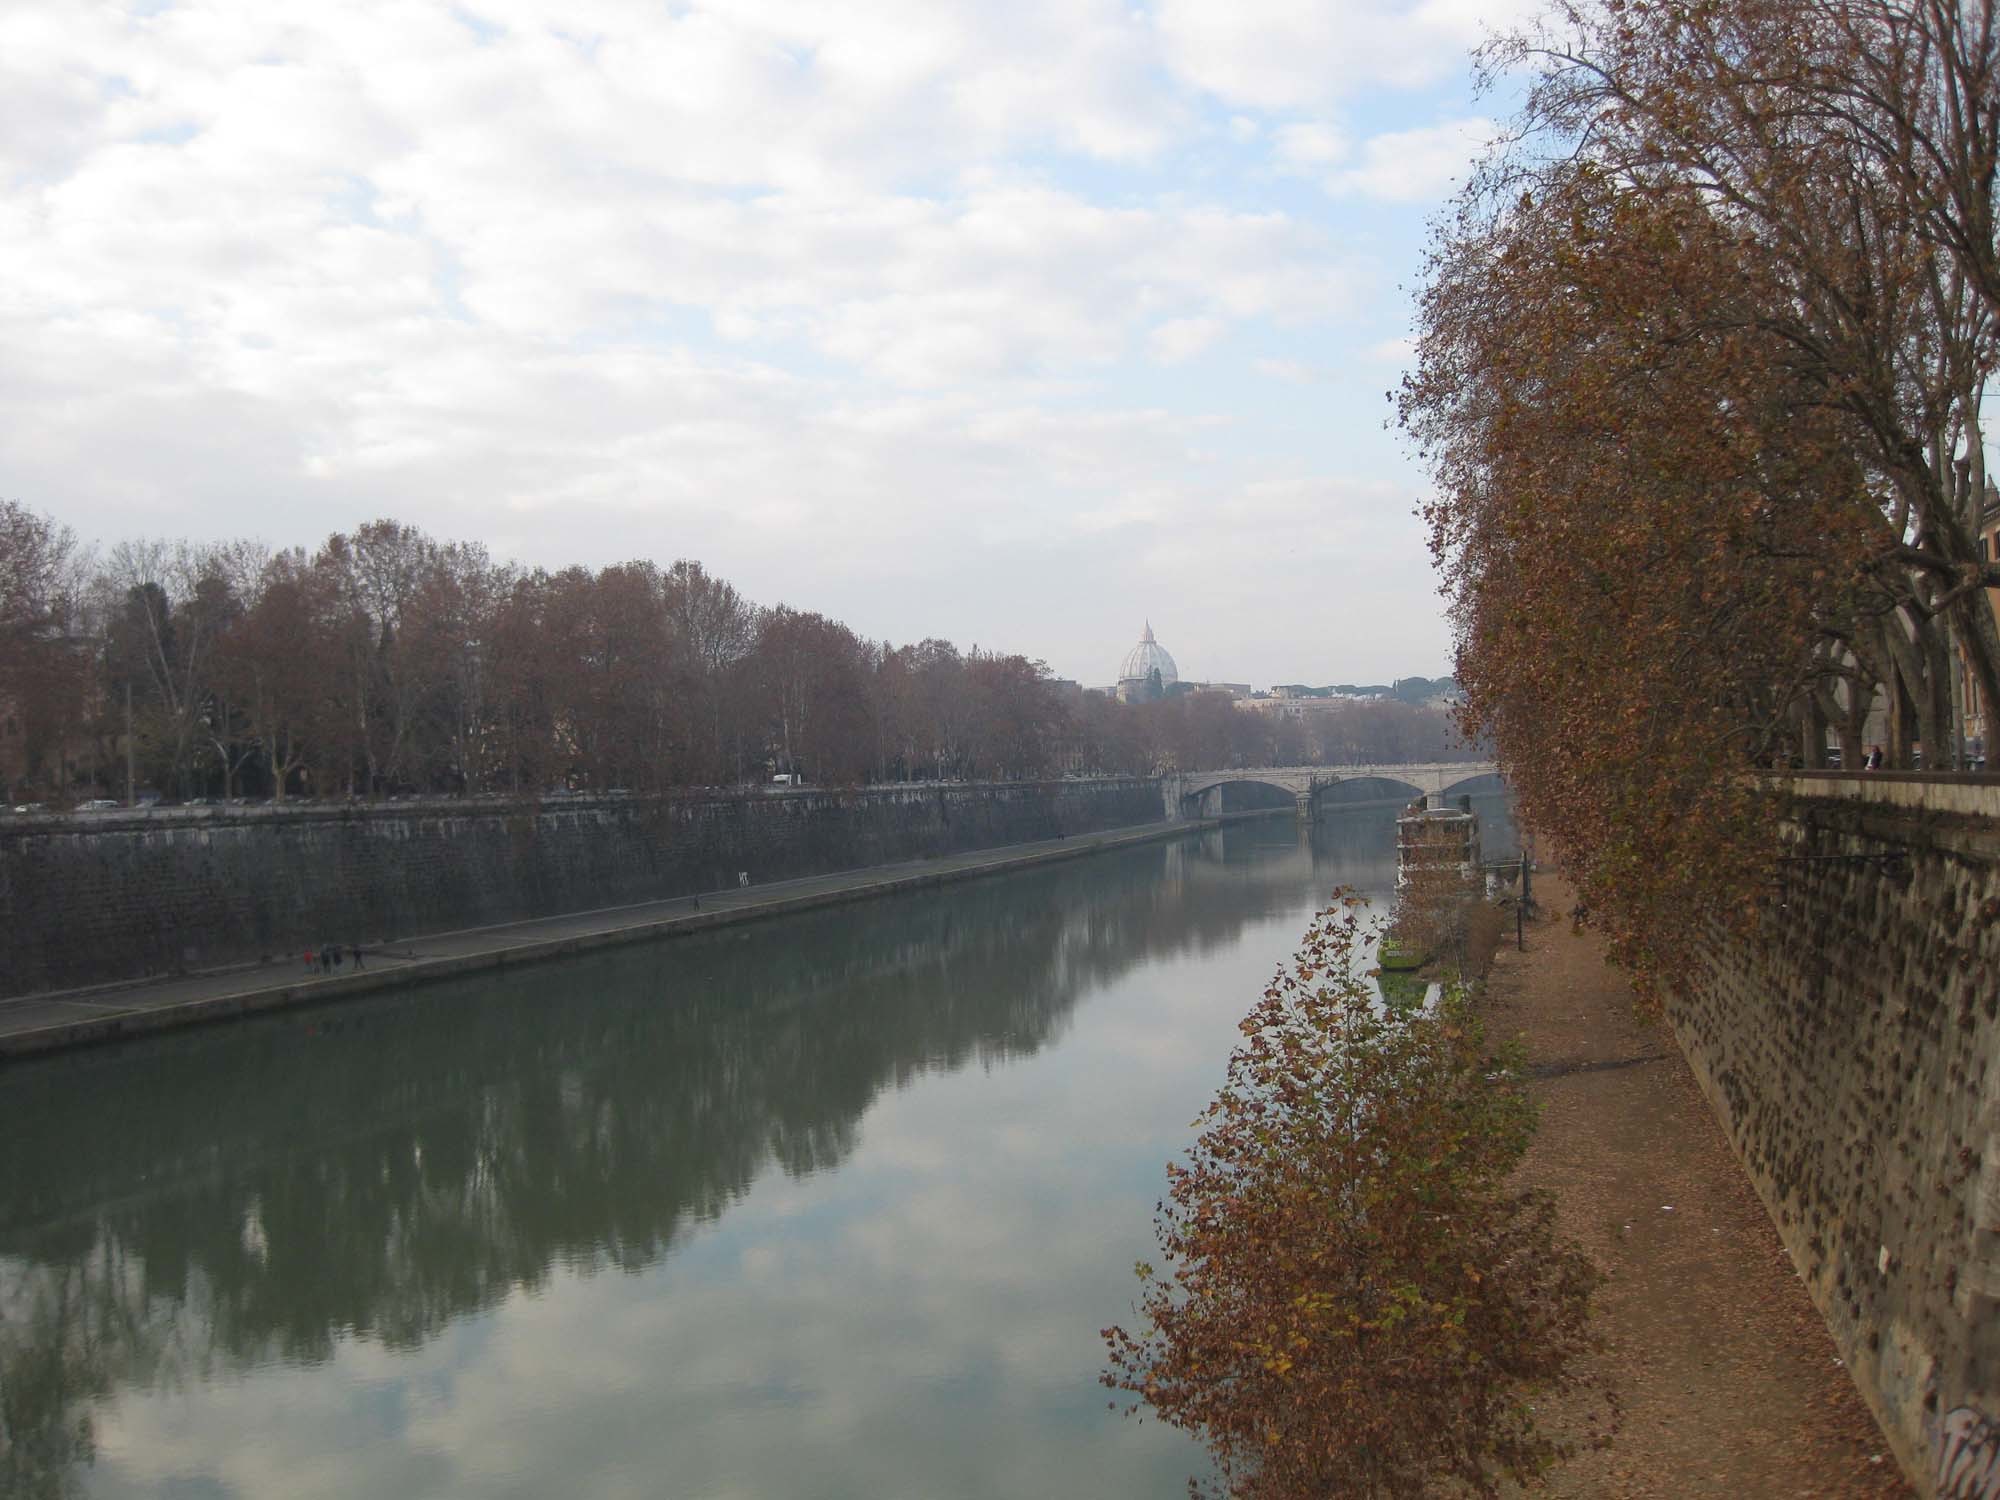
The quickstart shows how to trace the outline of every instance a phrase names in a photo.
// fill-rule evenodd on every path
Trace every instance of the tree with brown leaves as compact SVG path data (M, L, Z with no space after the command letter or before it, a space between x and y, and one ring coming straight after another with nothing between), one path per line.
M70 530L12 501L0 500L0 732L0 801L10 801L17 790L26 795L49 789L61 796L66 779L61 762L64 747L86 716L89 658L73 637L82 587L82 555Z
M1167 1270L1141 1265L1140 1331L1105 1329L1110 1364L1103 1380L1207 1443L1223 1493L1258 1500L1320 1500L1329 1495L1420 1497L1451 1483L1494 1496L1502 1479L1531 1479L1571 1451L1571 1444L1539 1429L1530 1399L1582 1383L1576 1360L1590 1345L1586 1306L1598 1275L1579 1249L1557 1236L1552 1199L1509 1183L1532 1129L1533 1106L1485 1049L1478 1018L1455 989L1434 1011L1386 1013L1358 973L1359 904L1350 898L1319 915L1297 956L1241 1024L1243 1036L1187 1162L1173 1167L1157 1227Z
M1488 54L1534 73L1518 137L1485 168L1440 236L1424 297L1420 368L1404 385L1401 413L1439 481L1428 519L1454 610L1469 729L1492 732L1529 822L1550 834L1625 960L1660 967L1700 922L1748 907L1768 871L1775 804L1748 773L1772 764L1820 765L1830 730L1857 765L1870 706L1886 708L1893 760L1958 763L1965 677L2000 704L2000 637L1985 592L2000 576L1979 554L1977 526L1987 481L1978 411L1995 354L1993 313L1973 260L1941 226L1971 198L1861 101L1869 90L1934 133L1948 117L1949 68L1907 49L1886 61L1869 50L1949 22L1960 74L1991 80L1991 6L1943 10L1860 0L1609 0L1559 4L1547 23ZM1958 123L1951 151L1990 163L1991 99Z

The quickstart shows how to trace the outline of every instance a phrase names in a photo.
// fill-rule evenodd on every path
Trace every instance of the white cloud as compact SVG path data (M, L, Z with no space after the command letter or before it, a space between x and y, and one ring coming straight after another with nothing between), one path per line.
M10 199L0 266L43 305L170 310L186 341L224 368L237 362L231 341L359 340L368 319L458 316L527 338L574 338L685 307L731 338L790 338L871 373L915 384L1117 357L1140 329L1167 317L1262 316L1273 302L1250 282L1329 285L1326 246L1273 215L1220 214L1191 205L1108 209L1025 176L965 167L992 152L1082 128L1070 147L1113 154L1146 151L1172 110L1117 107L1139 84L1108 61L1031 66L1022 37L1054 22L1017 14L1010 51L982 30L985 10L854 13L835 34L820 11L750 4L639 23L621 6L586 8L571 23L617 25L585 52L496 2L478 11L499 38L362 9L349 30L302 35L226 5L169 10L142 46L110 40L103 75L144 79L151 117L192 120L189 140L131 140L110 105L99 111L97 143L67 173ZM951 163L958 186L918 193L899 188L899 177ZM1079 23L1082 52L1132 23L1110 12ZM919 94L942 118L904 119ZM281 42L295 50L280 64L261 49Z
M550 563L651 549L699 553L761 596L780 589L819 607L882 599L879 580L966 577L979 548L1021 537L1104 545L1190 503L1192 471L1242 469L1243 449L1190 436L1238 397L1212 352L1239 334L1304 329L1329 348L1383 275L1358 259L1339 196L1280 208L1257 201L1257 181L1181 170L1222 139L1351 195L1415 192L1340 100L1351 84L1436 75L1470 32L1465 7L1162 4L1149 14L1114 0L887 0L832 7L810 0L572 1L555 25L541 0L471 0L453 9L364 0L304 11L241 0L186 0L134 11L70 0L26 0L0 12L0 393L10 404L0 450L6 492L103 538L144 530L305 540L384 512ZM1120 383L1147 365L1181 408L1170 420ZM959 591L945 605L999 621L979 627L1004 638L1006 602ZM887 630L969 630L950 617ZM1410 58L1382 62L1397 26ZM1401 141L1444 155L1442 137Z
M1222 335L1226 328L1222 320L1211 317L1191 317L1171 320L1156 327L1150 335L1149 343L1154 358L1163 363L1181 363L1205 351Z
M1220 100L1264 110L1317 110L1366 88L1422 86L1464 68L1468 53L1491 29L1502 28L1535 8L1526 0L1263 0L1159 0L1157 24L1165 57L1178 75Z
M1398 202L1415 203L1439 200L1467 178L1475 162L1495 138L1499 127L1490 119L1473 115L1425 127L1376 135L1363 142L1355 165L1332 173L1327 182L1331 190Z
M1323 122L1291 123L1276 131L1276 156L1280 163L1292 169L1323 169L1343 159L1352 149L1345 136L1329 124Z
M1304 385L1322 383L1332 378L1331 372L1295 359L1266 357L1257 359L1253 363L1258 372L1272 378L1293 384Z

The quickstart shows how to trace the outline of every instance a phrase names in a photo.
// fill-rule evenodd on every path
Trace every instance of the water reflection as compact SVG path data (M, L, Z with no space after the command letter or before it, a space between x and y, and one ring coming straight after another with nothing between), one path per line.
M99 1489L110 1477L91 1465L105 1403L131 1391L194 1392L271 1368L322 1366L359 1342L414 1354L500 1303L603 1271L657 1269L773 1172L802 1183L848 1163L871 1105L917 1079L1036 1058L1065 1036L1080 999L1155 966L1166 974L1233 950L1249 926L1287 919L1270 951L1285 952L1306 908L1338 882L1383 888L1394 812L1354 813L1306 838L1282 818L1023 874L386 998L17 1067L0 1076L0 1114L11 1136L0 1165L0 1494L38 1496ZM1094 1089L1113 1102L1146 1080L1093 1058L1084 1077L1050 1081L1051 1101ZM1156 1002L1117 1029L1122 1052L1163 1046L1173 1021ZM1179 1142L1148 1136L1121 1147L1150 1176ZM1069 1151L1061 1132L1098 1128L1052 1118L1020 1122L1051 1137L1035 1149ZM1251 998L1240 989L1196 999L1224 1022ZM938 1099L932 1131L947 1138L971 1107ZM1184 1102L1161 1104L1162 1120L1189 1118ZM1087 1202L1049 1206L1056 1218L1090 1210ZM1034 1258L1034 1241L994 1252ZM788 1316L817 1320L807 1300Z

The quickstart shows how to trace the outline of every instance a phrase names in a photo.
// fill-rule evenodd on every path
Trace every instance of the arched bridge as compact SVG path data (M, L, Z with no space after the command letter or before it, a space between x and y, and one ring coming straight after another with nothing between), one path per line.
M1257 783L1293 793L1301 818L1316 819L1324 791L1341 783L1372 780L1393 784L1392 796L1444 795L1469 782L1498 775L1496 763L1484 762L1419 763L1326 767L1270 767L1169 774L1160 780L1166 818L1173 821L1219 813L1220 787L1232 783Z

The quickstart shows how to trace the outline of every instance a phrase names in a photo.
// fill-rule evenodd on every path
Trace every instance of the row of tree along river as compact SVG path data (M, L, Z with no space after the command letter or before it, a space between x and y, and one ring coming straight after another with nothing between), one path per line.
M1067 771L1142 775L1157 767L1425 761L1453 753L1460 741L1447 713L1422 706L1442 684L1409 678L1312 720L1238 712L1224 694L1198 692L1132 706L1051 678L1043 663L934 638L900 646L867 638L816 611L757 605L694 561L548 569L494 563L478 544L443 542L387 519L331 536L314 553L253 543L119 542L101 556L47 517L0 498L0 704L0 804L63 807L99 800L326 797L428 793L532 795L553 787L600 792L768 782L773 772L825 785L928 779L1031 779Z

